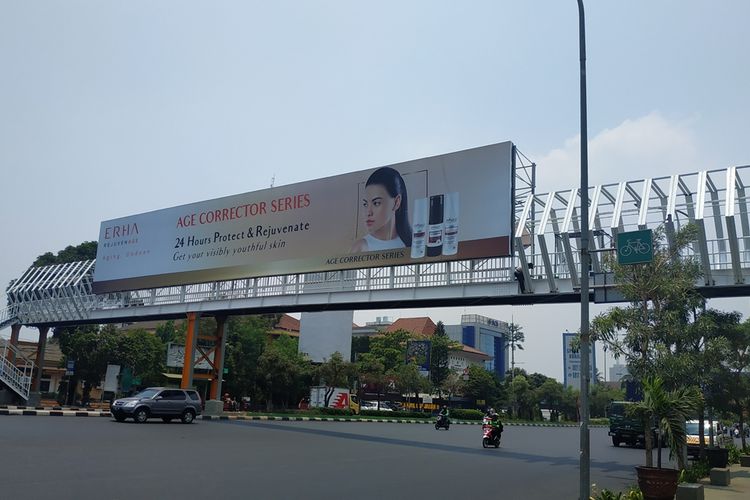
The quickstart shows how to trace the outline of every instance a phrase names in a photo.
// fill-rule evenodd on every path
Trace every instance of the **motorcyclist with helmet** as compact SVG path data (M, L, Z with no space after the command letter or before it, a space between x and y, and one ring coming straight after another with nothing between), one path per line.
M440 427L445 427L447 430L450 423L449 416L449 411L446 405L442 405L439 411L437 418L436 425L436 430Z
M487 416L488 416L490 420L490 424L492 427L494 435L499 436L503 431L503 425L501 421L500 422L500 417L498 413L493 408L489 408L487 412Z

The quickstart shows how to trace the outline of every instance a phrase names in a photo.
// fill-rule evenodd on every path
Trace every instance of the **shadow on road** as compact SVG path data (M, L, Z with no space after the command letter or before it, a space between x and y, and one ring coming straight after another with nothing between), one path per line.
M520 460L532 463L541 463L545 462L551 465L564 466L579 466L579 460L575 458L538 455L507 450L503 448L497 449L482 449L480 443L476 448L393 438L373 436L321 429L315 429L285 425L244 421L231 420L216 422L222 424L274 429L279 431L308 434L344 439L390 445L401 446L474 455L479 455L493 459L505 459ZM625 472L632 473L633 466L610 461L606 462L591 460L590 467L598 469L604 472Z

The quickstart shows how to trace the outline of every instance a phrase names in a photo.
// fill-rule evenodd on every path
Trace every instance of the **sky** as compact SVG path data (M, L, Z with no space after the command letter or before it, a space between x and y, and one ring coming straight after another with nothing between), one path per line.
M98 238L100 221L138 213L349 172L510 140L537 165L538 193L578 186L580 136L578 20L577 2L554 0L456 2L435 0L362 2L340 1L48 1L0 3L0 165L2 169L0 284L19 277L38 255ZM586 3L588 125L590 182L596 184L750 164L748 110L750 106L750 42L746 35L750 4L745 0L591 0ZM454 325L469 313L520 323L526 335L525 349L516 356L520 367L562 380L561 331L579 329L579 309L568 305L355 311L359 325L378 317L426 316ZM748 298L712 300L710 306L750 314ZM604 367L602 352L597 353L597 366ZM592 315L606 309L592 304Z

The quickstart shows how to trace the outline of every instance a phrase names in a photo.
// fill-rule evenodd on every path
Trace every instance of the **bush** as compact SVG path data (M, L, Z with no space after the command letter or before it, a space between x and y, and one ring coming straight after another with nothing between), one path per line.
M428 418L431 416L422 412L412 411L389 411L367 410L361 410L360 415L363 416L372 416L390 418Z
M609 419L607 418L594 418L590 419L590 424L593 425L598 425L609 426Z
M706 458L695 462L687 468L682 470L680 474L679 481L680 483L684 482L689 483L696 483L703 478L709 476L710 472L710 467Z
M451 409L450 412L450 416L452 419L463 420L482 420L484 414L481 410L467 409Z
M643 500L643 495L639 488L634 486L625 492L616 492L606 489L599 491L597 490L596 485L592 485L592 494L590 498L592 500Z
M348 409L343 409L323 407L324 408L319 408L321 414L325 415L344 416L349 416L354 415L352 411Z
M728 462L731 464L738 464L740 461L740 457L741 453L739 449L732 442L726 446L729 451L728 456Z

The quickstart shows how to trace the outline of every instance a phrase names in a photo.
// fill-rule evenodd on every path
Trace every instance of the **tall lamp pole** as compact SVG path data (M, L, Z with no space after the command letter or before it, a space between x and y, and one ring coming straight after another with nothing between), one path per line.
M586 97L586 84L585 21L583 0L578 0L579 22L580 82L580 97L581 155L580 178L581 216L581 276L580 280L581 288L581 320L580 333L581 377L580 470L580 500L588 500L590 496L590 452L589 429L589 392L590 362L589 358L590 346L589 319L589 212L588 179L587 130Z

